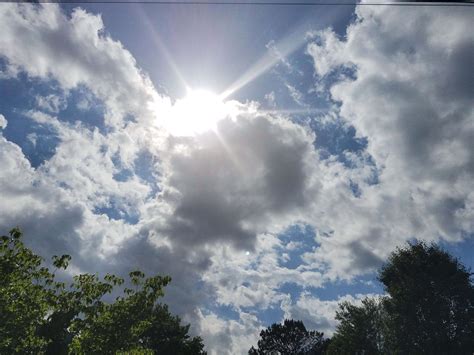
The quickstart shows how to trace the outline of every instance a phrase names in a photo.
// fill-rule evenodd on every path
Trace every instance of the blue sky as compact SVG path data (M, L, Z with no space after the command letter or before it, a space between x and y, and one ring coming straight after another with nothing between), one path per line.
M333 316L339 301L359 302L363 297L384 294L375 272L394 248L416 238L439 243L469 267L473 267L474 199L474 131L473 80L469 79L473 59L472 11L447 7L324 6L320 7L198 6L144 4L96 4L68 5L0 4L0 192L0 228L5 232L16 224L24 230L28 244L45 257L64 252L73 255L72 272L125 273L138 267L149 274L162 273L173 277L164 300L192 326L192 331L203 336L209 354L244 354L256 340L260 329L285 318L302 319L307 326L330 335L336 324Z

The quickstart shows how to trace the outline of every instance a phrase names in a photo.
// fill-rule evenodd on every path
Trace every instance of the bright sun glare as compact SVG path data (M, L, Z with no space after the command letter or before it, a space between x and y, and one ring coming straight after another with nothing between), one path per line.
M184 98L177 100L173 106L171 116L167 126L172 134L177 135L195 135L210 130L214 130L218 121L224 118L230 113L228 108L219 96L209 91L200 89L201 90L189 90L187 94Z

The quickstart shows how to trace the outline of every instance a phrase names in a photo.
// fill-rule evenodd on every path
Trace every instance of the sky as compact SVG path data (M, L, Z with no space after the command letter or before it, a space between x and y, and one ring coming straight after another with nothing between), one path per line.
M385 293L376 278L378 268L395 248L415 239L438 243L469 267L474 267L474 36L472 30L474 11L470 7L330 6L309 7L275 6L118 4L0 4L0 230L2 234L18 224L24 232L26 243L44 257L67 253L73 257L69 273L125 274L138 268L149 274L167 274L173 279L163 300L191 326L191 332L202 336L209 354L244 354L256 342L260 329L287 318L302 319L307 327L331 335L337 323L333 317L340 301L360 302L362 298Z

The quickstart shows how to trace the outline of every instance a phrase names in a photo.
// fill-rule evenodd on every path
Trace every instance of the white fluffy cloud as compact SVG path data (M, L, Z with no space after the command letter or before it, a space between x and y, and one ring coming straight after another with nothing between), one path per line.
M286 299L286 295L278 291L284 284L290 282L303 287L321 287L325 280L318 268L312 269L303 264L293 268L285 267L285 253L294 249L294 243L285 243L277 237L271 234L258 235L257 245L254 252L236 252L227 247L217 250L212 259L212 265L203 279L214 287L219 305L233 306L236 310L242 307L256 307L264 309L271 307L278 307L282 301Z
M82 207L71 202L67 195L44 183L31 167L29 162L24 156L20 148L15 144L8 141L0 133L0 162L2 167L0 177L0 194L2 198L0 209L0 224L3 233L15 225L21 225L24 231L36 235L33 245L40 251L49 255L53 253L70 252L80 245L76 231L84 222L84 211Z
M149 80L137 67L133 56L118 42L105 35L101 18L76 8L68 17L57 4L34 5L28 4L0 4L0 54L11 77L23 70L30 78L60 86L64 93L34 97L35 109L24 112L24 116L55 131L59 140L54 156L36 169L32 168L19 147L2 137L4 168L1 173L2 188L1 225L4 230L18 224L22 227L30 241L44 256L67 252L73 255L77 265L85 272L103 263L103 257L117 250L119 242L136 234L140 226L132 226L122 219L114 220L98 212L109 208L124 214L138 214L150 193L150 187L135 175L125 179L115 178L124 169L133 169L135 160L153 127L145 129L146 125L135 122L123 123L124 115L133 115L136 120L149 121L155 119L160 103L168 107L167 99L161 100ZM105 121L109 128L106 133L90 129L78 122L74 124L61 121L54 115L65 108L69 90L84 86L105 103ZM27 136L36 141L34 133Z
M256 344L257 338L262 326L255 315L242 312L239 315L239 320L226 320L219 317L212 313L206 314L199 312L200 322L200 332L206 340L210 355L216 355L221 354L225 355L242 354L246 353L252 344Z
M0 39L0 52L8 63L8 72L12 73L26 71L31 77L50 78L58 81L62 88L66 90L74 88L81 84L87 86L97 97L106 102L107 106L106 122L111 125L121 125L124 114L131 114L148 121L154 118L152 108L160 99L148 78L139 69L133 56L121 44L104 34L104 27L101 17L77 8L68 16L56 4L47 4L40 6L9 4L1 4L0 9L0 31L2 35Z
M5 129L7 126L8 122L6 118L5 119L4 115L0 114L0 129Z
M341 276L355 266L355 271L377 263L377 255L382 256L396 244L413 237L431 239L459 240L465 235L473 232L474 143L474 106L472 102L473 80L469 78L474 57L474 41L469 27L473 19L472 13L452 8L422 8L412 11L404 8L360 7L356 9L357 20L347 28L346 38L340 39L330 30L320 32L314 42L308 46L308 52L314 59L316 73L323 78L342 65L355 71L355 77L336 82L330 89L332 98L339 103L341 117L355 127L358 136L368 138L367 152L372 156L379 171L378 185L361 184L362 196L356 203L339 201L337 211L330 213L327 222L332 235L324 239L319 253L308 257L318 261L324 260Z
M368 297L376 297L380 295L368 294L344 295L332 300L322 300L313 296L307 292L303 292L300 296L294 303L288 298L282 302L282 308L284 311L284 318L289 319L298 319L303 321L307 328L312 329L316 329L325 333L326 336L331 336L337 324L335 317L336 312L339 308L339 304L342 302L349 302L353 304L360 305L363 298Z

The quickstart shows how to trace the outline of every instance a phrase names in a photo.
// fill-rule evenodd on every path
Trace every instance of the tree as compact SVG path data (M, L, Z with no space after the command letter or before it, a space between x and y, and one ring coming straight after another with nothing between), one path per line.
M202 339L199 337L190 337L188 333L190 325L182 326L180 323L180 318L176 316L170 316L167 306L168 305L160 304L153 308L151 315L151 326L144 332L143 337L144 343L146 347L153 350L159 354L181 354L183 355L200 354L204 353Z
M0 242L0 353L10 354L17 353L39 353L47 346L47 340L35 332L44 324L48 311L54 306L54 292L45 286L53 284L53 276L48 269L41 266L42 259L24 246L20 239L22 233L16 228L10 231L9 236L2 236Z
M394 353L418 354L433 353L454 354L472 354L474 350L474 288L471 282L468 270L456 259L435 245L427 245L421 241L396 250L392 253L387 262L380 270L379 277L389 295L384 301L384 305L388 318L389 326L393 335Z
M136 289L127 287L124 291L125 295L118 297L114 303L103 303L95 296L86 301L85 306L80 307L85 317L73 321L73 330L75 334L71 347L74 353L81 354L113 354L135 350L141 353L186 355L191 354L204 354L202 340L198 337L190 338L188 334L189 326L181 326L179 317L174 317L170 314L166 305L156 303L157 299L163 295L163 288L169 282L171 278L157 276L145 279L145 275L139 271L130 272L131 283ZM98 283L98 279L87 276L84 280L76 279L76 289L87 292L90 286ZM82 294L80 294L79 301L83 300ZM117 279L118 284L123 280Z
M258 340L258 350L253 347L249 351L249 355L267 355L271 354L292 355L310 355L322 354L327 346L328 340L324 338L324 334L316 331L307 331L302 321L285 319L283 324L273 324L266 329L261 331L260 336L260 340Z
M328 349L328 354L362 354L367 355L387 353L388 331L385 324L386 316L381 299L371 298L365 298L360 306L355 305L348 302L344 302L339 305L339 309L336 313L336 318L339 322Z
M9 236L2 236L0 242L0 354L22 353L27 354L179 354L204 354L202 338L188 336L189 325L183 326L179 318L171 315L166 305L157 303L158 299L163 296L163 289L172 280L168 277L157 276L146 278L140 270L129 273L131 288L123 288L123 294L110 303L104 301L104 296L124 284L124 280L114 275L108 274L101 281L97 275L85 274L74 276L74 281L67 288L65 283L55 281L55 275L46 267L42 265L43 259L35 254L22 243L20 230L16 228L11 231ZM57 268L67 269L71 257L67 255L53 257L53 265Z

